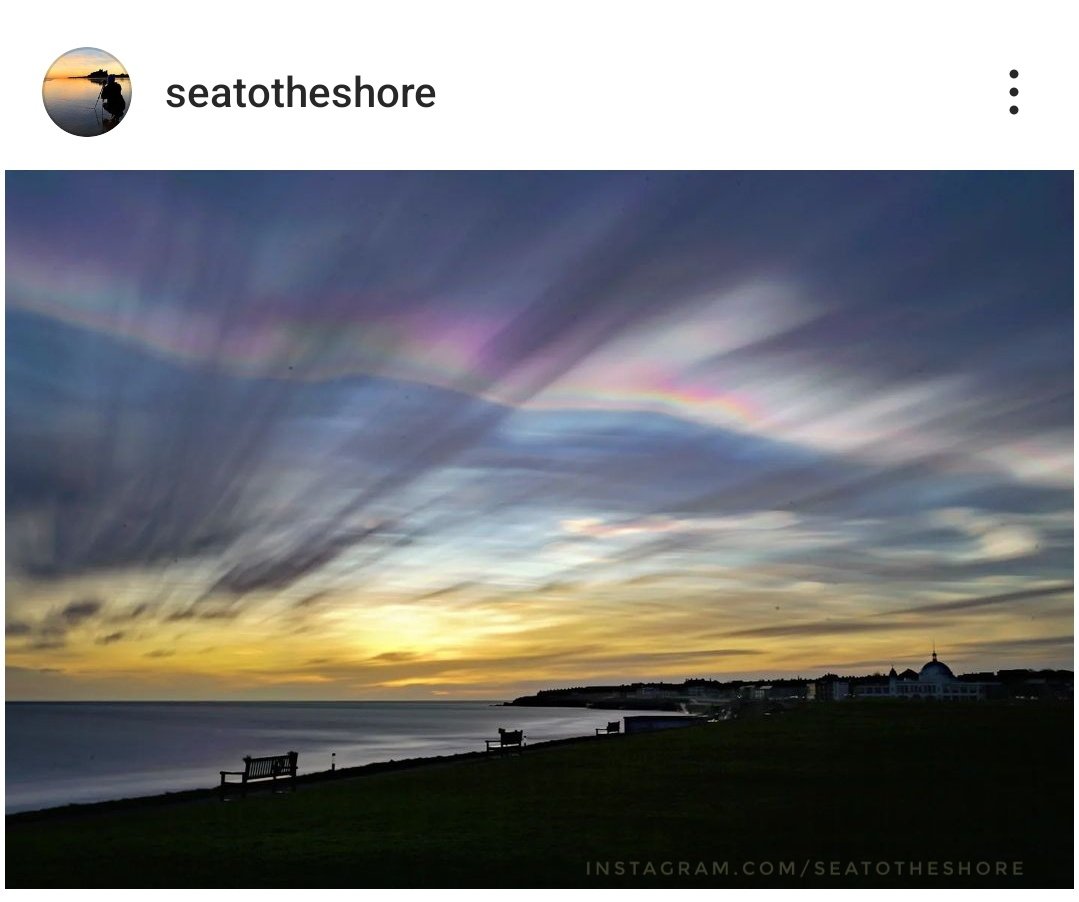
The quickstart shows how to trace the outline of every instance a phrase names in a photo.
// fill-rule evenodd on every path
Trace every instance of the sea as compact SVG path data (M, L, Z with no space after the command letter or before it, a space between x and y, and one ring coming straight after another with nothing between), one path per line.
M71 134L84 137L98 135L109 130L114 120L103 111L98 99L103 85L101 81L87 78L54 78L44 81L42 94L46 111L56 124ZM125 78L117 80L126 103L130 107L131 98L130 81Z
M332 760L339 768L400 759L484 750L484 739L497 737L498 728L523 729L528 743L587 735L619 716L620 712L574 708L509 707L490 701L398 702L359 701L349 702L6 702L6 813L218 785L220 770L243 770L243 755L259 756L298 751L300 774L330 769Z

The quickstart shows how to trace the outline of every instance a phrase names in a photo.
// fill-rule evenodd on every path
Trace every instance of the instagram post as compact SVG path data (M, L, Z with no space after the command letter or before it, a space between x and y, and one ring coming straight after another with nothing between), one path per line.
M4 167L5 889L71 898L120 890L365 892L644 891L854 890L861 898L912 887L943 895L1074 887L1074 535L1075 17L1069 5L933 4L597 4L219 5L113 10L62 3L4 13L11 93Z

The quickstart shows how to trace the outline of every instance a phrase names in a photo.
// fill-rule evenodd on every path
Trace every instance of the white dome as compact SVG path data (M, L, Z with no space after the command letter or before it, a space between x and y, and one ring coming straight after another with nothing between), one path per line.
M933 682L938 683L955 681L955 677L953 673L947 665L938 661L935 650L932 655L932 660L926 663L921 669L919 676L919 681L924 682Z

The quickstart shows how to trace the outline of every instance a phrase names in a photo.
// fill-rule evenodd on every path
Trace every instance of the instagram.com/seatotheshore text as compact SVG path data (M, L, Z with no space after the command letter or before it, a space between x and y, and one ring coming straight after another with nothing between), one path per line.
M1023 878L1023 862L1014 860L813 860L775 859L771 860L594 860L585 862L585 876L590 877L668 877L692 879L709 878L793 878L797 879L894 878L913 880L943 878Z

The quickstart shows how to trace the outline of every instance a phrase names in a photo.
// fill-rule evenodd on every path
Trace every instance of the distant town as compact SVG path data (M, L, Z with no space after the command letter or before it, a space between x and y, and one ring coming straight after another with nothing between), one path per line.
M1073 672L1069 670L1010 669L954 675L950 667L938 659L934 650L931 659L918 671L911 669L859 676L843 676L831 673L815 678L787 678L757 681L692 678L679 683L645 682L617 685L601 685L542 690L506 703L514 706L577 707L618 710L661 710L700 714L724 714L745 703L784 703L890 698L945 701L1012 700L1071 700L1073 696Z

